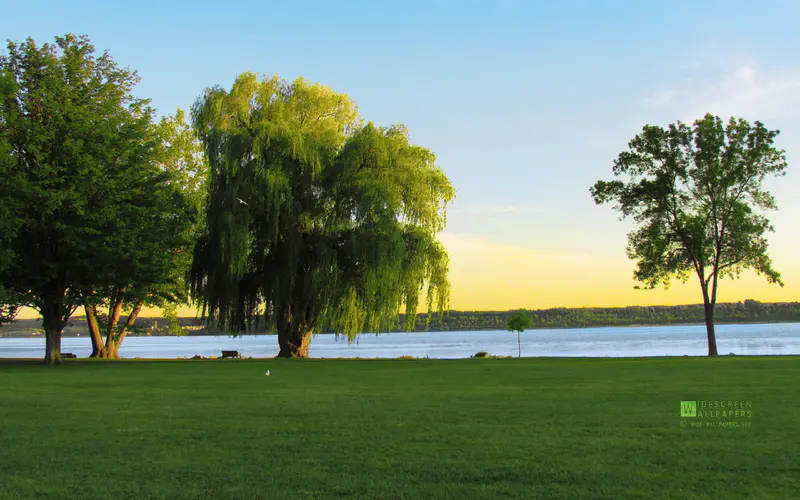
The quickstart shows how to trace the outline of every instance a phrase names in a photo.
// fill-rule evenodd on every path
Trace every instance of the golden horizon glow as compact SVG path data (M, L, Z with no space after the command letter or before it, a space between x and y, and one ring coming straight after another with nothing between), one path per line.
M525 247L497 244L481 238L444 233L440 239L447 249L451 259L450 279L452 284L452 310L480 310L545 309L556 307L614 307L697 304L702 302L701 290L696 278L684 283L674 280L669 289L637 290L633 288L636 284L632 275L636 263L624 257L622 246L619 258L604 258L581 252L568 250L560 252L538 250ZM792 302L797 300L798 290L790 285L797 282L797 270L782 266L778 261L776 265L782 272L786 286L782 288L751 272L745 272L739 280L726 279L720 282L717 302L735 302L751 299L767 302Z

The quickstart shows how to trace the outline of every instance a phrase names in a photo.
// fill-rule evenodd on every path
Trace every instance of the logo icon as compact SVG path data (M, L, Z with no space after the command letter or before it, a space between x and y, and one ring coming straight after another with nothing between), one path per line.
M680 401L680 417L696 417L696 413L697 407L696 401Z

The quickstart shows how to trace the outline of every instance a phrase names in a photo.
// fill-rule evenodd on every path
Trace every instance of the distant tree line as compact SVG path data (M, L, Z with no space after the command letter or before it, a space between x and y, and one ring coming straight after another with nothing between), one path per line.
M571 328L642 325L660 325L704 323L705 313L703 303L693 305L663 306L637 306L614 308L554 308L524 311L532 318L533 328ZM717 304L717 322L724 323L800 322L800 303L764 303L754 300L746 300L742 302ZM505 330L508 319L517 311L497 312L463 311L449 311L440 320L438 316L432 317L426 325L427 315L418 314L414 331Z
M532 329L649 325L702 324L705 318L703 304L669 306L637 306L606 308L554 308L522 311L532 319ZM506 330L508 319L518 311L458 311L450 310L440 318L435 313L428 322L428 314L418 313L413 331L459 331L482 330ZM754 300L746 300L742 302L717 304L718 323L730 323L800 322L800 302L782 303L764 303ZM188 335L207 335L226 334L223 330L216 327L207 328L204 322L195 318L180 318L179 323ZM136 325L137 333L168 334L170 322L157 318L137 318ZM334 329L324 328L321 333L332 333ZM265 333L256 329L251 333Z
M704 320L704 306L700 304L671 306L637 306L606 308L557 308L517 311L447 311L441 319L436 314L428 321L428 314L419 313L413 331L442 331L507 330L508 319L516 313L522 312L531 318L532 328L538 329L581 328L592 327L689 324L702 324ZM720 323L759 323L800 322L800 302L782 303L764 303L754 300L746 300L742 302L717 304ZM209 325L199 318L181 317L137 317L128 335L226 335L231 333L215 325ZM12 324L0 329L0 336L27 336L41 329L41 324L29 324L30 320L23 320L17 328ZM84 332L81 326L86 317L74 317L64 333L68 335ZM263 326L247 333L265 333ZM325 328L320 333L333 333L333 329ZM124 315L120 320L125 321Z

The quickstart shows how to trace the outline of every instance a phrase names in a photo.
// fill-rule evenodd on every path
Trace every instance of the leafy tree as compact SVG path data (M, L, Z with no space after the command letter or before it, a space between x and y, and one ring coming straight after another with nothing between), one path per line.
M703 296L709 356L717 355L714 318L719 278L738 278L742 270L749 268L764 276L771 283L783 284L767 253L766 233L774 230L763 212L776 209L775 199L761 186L765 177L785 175L786 166L785 153L772 145L779 131L769 130L760 122L750 125L746 120L731 118L726 125L719 117L708 114L691 126L678 122L666 128L647 125L629 144L629 150L621 153L614 164L614 175L624 180L598 181L590 190L596 204L613 203L624 218L631 217L638 227L628 235L628 256L638 261L634 277L651 289L663 284L666 288L674 277L686 282L693 274L699 279Z
M0 302L0 326L13 321L19 309L19 306L14 304L6 304L12 300L9 297L9 292L6 291L4 287L0 287Z
M277 331L281 357L307 357L311 334L325 327L353 339L360 331L376 332L394 327L401 307L409 311L405 327L413 329L419 294L427 287L428 310L442 312L449 301L448 256L435 236L445 225L445 209L455 192L429 150L410 144L405 126L378 127L370 123L362 125L355 106L347 96L301 79L289 83L277 77L261 79L247 72L237 78L230 92L219 88L208 89L193 106L193 120L210 164L207 209L207 231L196 247L192 272L193 297L202 305L204 314L235 332L244 332L262 318Z
M143 306L159 307L170 311L170 332L181 331L177 322L176 303L188 303L188 286L186 279L191 261L190 243L196 239L199 227L191 215L202 210L204 181L207 169L200 145L185 119L183 111L179 109L175 115L162 118L153 128L155 146L151 157L152 167L164 175L166 182L162 189L127 193L131 196L148 198L151 217L146 221L137 218L126 231L128 237L126 245L118 245L116 249L124 251L124 256L139 255L134 258L115 262L125 266L111 270L106 274L114 279L104 287L85 294L84 308L93 348L92 357L118 359L120 345L133 325ZM104 317L98 314L98 305L108 308L109 314ZM120 324L121 313L125 309L130 310L124 323ZM128 187L129 191L139 189L146 184Z
M4 136L0 136L0 179L4 180L0 185L0 326L13 321L19 309L19 305L14 302L13 295L7 290L2 281L3 273L11 263L14 257L11 247L11 242L15 239L19 226L19 221L16 217L16 208L13 193L15 189L13 173L14 164L10 155L11 147ZM8 86L11 82L0 73L0 88ZM0 115L0 120L4 119Z
M68 35L40 47L31 39L21 44L8 42L8 54L0 58L0 74L3 80L0 98L0 134L11 146L4 159L13 165L8 179L15 187L10 195L19 227L8 248L15 256L0 278L14 301L35 308L42 316L46 339L45 363L60 363L61 331L75 309L84 303L88 293L106 289L116 283L135 283L134 289L150 285L152 274L129 280L120 270L133 274L145 269L158 270L160 257L152 253L151 239L142 241L141 225L151 227L160 223L171 224L170 211L164 214L153 209L172 203L175 207L183 203L179 192L167 189L170 176L152 167L153 142L151 128L152 113L145 100L134 98L130 92L138 80L137 73L118 67L107 52L96 57L88 38Z
M526 312L522 311L518 311L508 318L507 327L508 331L516 331L518 335L518 357L521 357L521 341L520 334L527 328L533 328L533 322Z

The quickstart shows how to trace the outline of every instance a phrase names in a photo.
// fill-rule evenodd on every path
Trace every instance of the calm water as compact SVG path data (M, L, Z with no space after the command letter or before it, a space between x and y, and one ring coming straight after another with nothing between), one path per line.
M543 330L525 331L522 336L522 356L577 357L625 357L707 355L705 327L701 325L686 326L631 327ZM310 356L316 358L355 357L381 357L390 358L404 356L440 358L466 358L482 350L494 355L517 355L517 334L504 331L393 333L378 335L364 335L351 345L343 338L336 339L334 335L319 335L311 341ZM121 357L168 358L220 355L222 350L237 350L247 357L271 357L278 353L277 336L259 335L234 338L223 336L153 337L127 337L120 350ZM718 348L719 354L759 355L800 354L800 323L750 325L721 325L717 326ZM0 358L44 356L44 338L0 339ZM83 358L91 353L90 338L63 338L62 352L72 352Z

